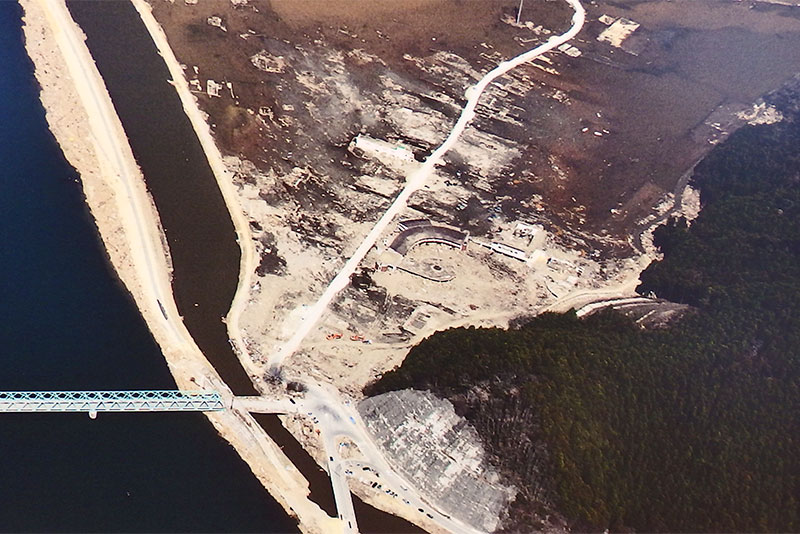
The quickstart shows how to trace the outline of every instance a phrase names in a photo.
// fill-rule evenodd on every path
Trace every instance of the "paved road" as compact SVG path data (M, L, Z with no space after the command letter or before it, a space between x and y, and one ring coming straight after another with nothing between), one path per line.
M561 36L554 36L535 48L497 66L466 92L467 102L458 120L444 142L408 177L404 188L354 252L314 305L308 307L298 328L290 339L279 347L269 358L270 368L277 370L281 367L285 359L295 353L336 296L350 284L350 278L366 255L396 216L404 210L411 195L423 187L443 157L453 146L475 115L475 110L482 94L493 81L513 69L536 58L570 40L581 30L585 20L585 11L580 0L565 0L574 10L571 28ZM357 532L355 516L343 466L335 442L343 436L352 439L366 459L365 466L380 473L387 489L412 506L442 527L453 532L479 532L468 525L453 519L437 510L412 489L412 485L397 475L388 464L368 433L356 410L343 404L338 393L315 386L311 386L302 407L319 427L329 458L329 469L338 513L345 533Z
M481 532L440 511L413 488L413 484L397 474L386 461L381 451L366 430L366 426L355 408L351 404L341 403L337 391L318 385L307 385L308 389L303 396L295 396L292 400L261 397L234 397L234 406L255 413L291 413L307 417L320 432L328 461L328 467L338 514L343 523L343 532L357 532L357 526L347 479L354 476L365 478L365 474L379 476L380 489L398 500L398 504L411 507L449 531L476 534ZM343 459L341 453L342 438L347 438L356 445L363 459L355 460Z
M57 41L64 52L71 74L78 82L80 96L89 116L93 141L118 177L128 200L125 229L132 233L132 250L143 288L151 304L159 307L173 344L180 346L193 345L193 341L178 315L167 276L147 225L149 214L145 214L146 199L135 192L132 184L139 178L129 164L133 159L107 92L86 48L80 31L71 18L63 0L40 0L55 31ZM347 480L358 468L364 473L380 474L382 489L448 530L454 532L477 533L475 529L437 510L413 489L412 485L394 472L370 437L356 409L341 400L338 391L318 385L307 385L308 389L303 400L238 398L233 400L234 405L251 412L300 413L310 417L319 428L329 460L328 466L339 516L345 533L357 532L356 520ZM579 0L566 0L575 10L571 28L563 35L552 37L545 43L509 61L501 63L467 91L468 102L447 138L406 181L406 186L338 273L316 304L309 308L301 327L270 359L270 365L279 368L285 358L294 353L339 292L348 285L352 274L389 224L405 207L410 196L421 188L473 118L479 98L490 83L510 70L551 50L574 37L581 29L585 19L585 12ZM344 436L356 444L365 459L361 461L342 460L339 442Z
M626 298L614 298L603 300L595 301L585 305L575 310L577 318L580 318L604 308L629 304L634 304L653 303L655 300L645 297L630 297Z
M574 10L571 28L562 35L550 37L546 42L527 52L510 60L501 63L487 74L475 85L467 89L466 94L468 100L458 120L444 142L406 180L406 185L388 209L371 230L341 270L333 279L316 303L307 309L299 326L291 338L269 357L270 367L279 368L284 360L296 351L338 294L349 285L351 276L356 270L363 259L395 217L404 210L411 195L424 186L437 165L441 163L443 157L453 146L475 115L475 109L481 96L490 83L514 68L530 61L572 39L581 29L585 21L585 11L579 0L565 0Z
M180 322L175 320L178 315L167 276L165 263L157 259L163 255L154 245L154 237L148 231L150 215L146 199L132 186L138 179L138 169L118 117L99 73L84 42L82 31L73 20L63 0L39 0L65 59L67 67L76 84L79 96L88 116L91 138L101 161L119 179L112 187L122 188L126 202L120 206L125 229L130 234L132 262L139 272L143 289L152 306L161 310L164 325L176 344L192 343L192 338Z

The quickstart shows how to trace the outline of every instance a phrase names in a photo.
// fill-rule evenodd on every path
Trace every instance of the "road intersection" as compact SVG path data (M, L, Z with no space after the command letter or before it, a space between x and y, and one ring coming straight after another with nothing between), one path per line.
M134 185L141 177L125 139L121 125L102 81L83 42L82 33L72 20L62 0L40 0L53 28L58 28L56 36L89 117L93 141L104 166L117 177L121 196L126 202L120 204L120 215L128 232L132 258L144 294L145 306L159 310L156 315L169 338L169 348L194 351L196 347L177 310L170 285L168 267L158 246L159 237L153 233L147 196L136 190ZM230 407L243 412L297 414L310 417L319 430L328 459L328 467L342 532L351 533L358 531L348 480L366 473L380 477L381 490L422 514L442 528L452 532L475 533L479 531L439 510L391 467L373 440L355 408L343 399L332 385L304 383L306 390L301 397L275 399L270 397L232 397ZM278 373L285 359L295 353L338 294L349 285L351 276L394 218L404 210L411 195L422 188L474 117L478 101L489 84L512 69L530 61L572 39L581 29L585 20L585 11L579 0L565 0L574 10L571 27L562 35L554 36L535 48L497 66L466 92L467 102L458 120L444 142L408 177L404 188L351 256L314 305L310 306L296 332L270 356L269 365ZM228 322L229 334L244 359L249 358L235 317ZM356 446L361 459L344 459L341 454L343 438ZM230 396L230 390L216 376L206 376L213 381L205 384Z
M394 219L406 208L410 196L423 187L474 117L479 99L490 84L511 70L552 50L574 38L583 27L586 14L580 0L565 0L574 10L571 27L563 34L551 37L544 43L512 59L501 63L466 91L467 102L454 126L443 143L407 178L403 189L330 283L317 302L307 308L302 321L292 336L270 356L269 364L273 373L278 374L285 360L297 351L338 294L349 285L351 277L367 254ZM473 528L437 510L411 489L412 485L395 473L369 435L356 410L342 402L338 392L328 391L319 386L307 386L308 390L303 406L309 416L315 416L329 459L328 470L330 474L339 517L343 522L343 533L357 532L350 494L341 461L337 456L336 440L347 436L357 445L365 460L356 464L381 473L388 490L398 495L440 526L452 532L479 532Z

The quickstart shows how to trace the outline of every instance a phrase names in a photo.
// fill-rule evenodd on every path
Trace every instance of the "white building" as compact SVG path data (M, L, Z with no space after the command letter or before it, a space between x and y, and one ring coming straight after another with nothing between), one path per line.
M492 251L497 252L521 261L526 261L527 257L524 251L501 243L493 242L489 247Z
M408 147L399 142L391 143L383 140L375 139L365 135L358 135L352 141L350 147L351 150L355 148L360 149L364 154L381 159L384 157L396 158L402 161L416 162L413 152Z

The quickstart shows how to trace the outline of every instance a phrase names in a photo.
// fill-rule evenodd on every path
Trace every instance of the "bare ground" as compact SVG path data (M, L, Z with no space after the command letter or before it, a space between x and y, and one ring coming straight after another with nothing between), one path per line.
M655 255L642 231L675 208L696 214L696 199L681 203L687 170L718 141L745 121L736 113L752 109L755 100L793 76L800 53L800 19L792 8L748 9L748 3L720 0L594 2L588 6L588 24L574 44L581 54L559 52L514 71L489 89L478 109L477 117L427 188L414 195L404 218L426 218L470 233L472 240L465 252L440 245L422 245L411 250L402 262L441 266L456 274L451 282L433 282L399 270L375 270L396 229L365 259L359 281L342 293L290 364L287 372L330 382L357 398L364 384L401 362L409 347L434 331L457 325L505 325L518 317L632 293L639 272ZM465 89L500 61L528 49L567 26L570 16L563 2L528 2L521 25L512 24L517 1L427 0L384 2L252 0L243 6L200 0L198 5L149 0L204 110L233 177L261 260L241 322L253 361L245 363L252 374L264 376L266 359L277 344L290 336L305 307L313 303L400 188L413 163L347 149L358 133L404 146L419 159L442 141L458 115ZM641 25L620 49L596 39L608 26L597 19L604 15L630 18ZM527 258L525 262L492 252L483 246L495 242L516 248ZM532 238L514 234L518 222L541 226ZM219 97L206 95L208 79L222 84ZM207 23L215 15L226 30Z

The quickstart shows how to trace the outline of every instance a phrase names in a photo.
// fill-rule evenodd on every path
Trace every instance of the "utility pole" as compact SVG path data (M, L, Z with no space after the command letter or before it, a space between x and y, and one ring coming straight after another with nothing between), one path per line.
M520 2L517 14L516 20L516 24L520 24L521 14L523 6L524 0L520 0Z

